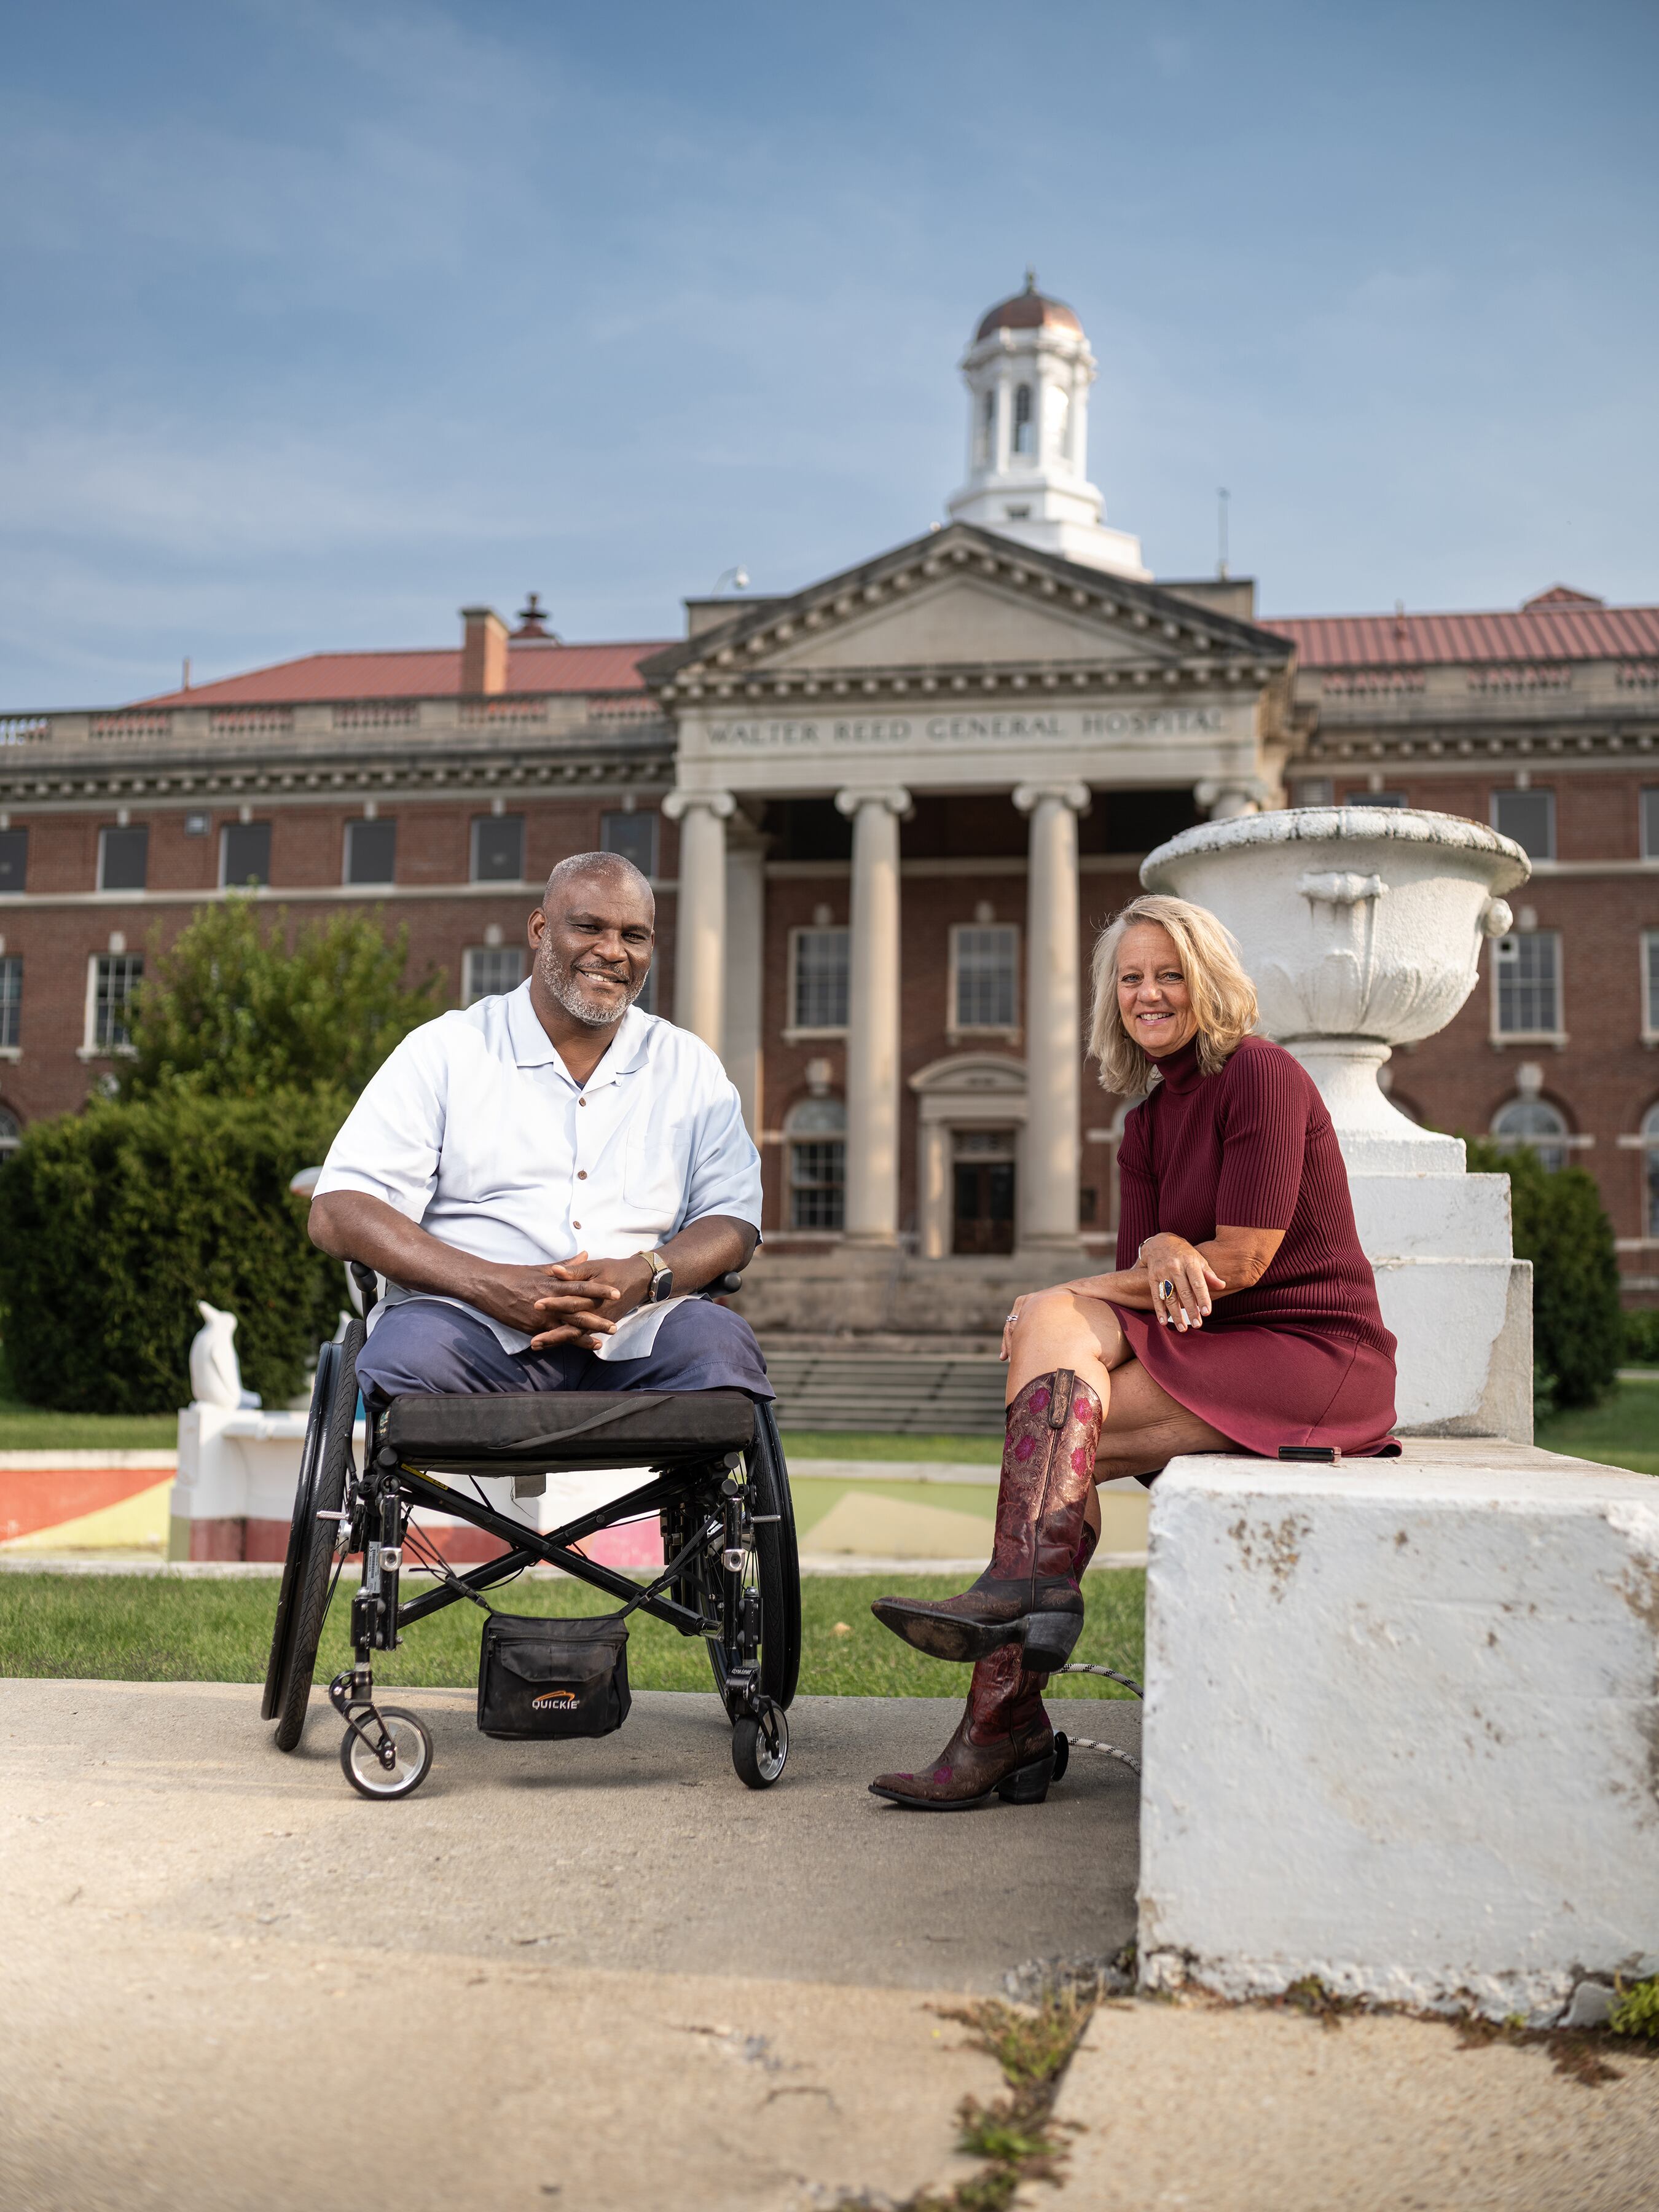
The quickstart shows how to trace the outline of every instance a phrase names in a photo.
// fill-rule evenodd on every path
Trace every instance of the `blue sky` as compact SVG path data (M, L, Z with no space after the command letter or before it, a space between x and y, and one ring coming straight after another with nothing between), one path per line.
M1659 598L1654 87L1659 81L1659 10L1633 4L1121 5L1112 0L842 0L834 8L472 0L463 7L198 0L10 2L0 112L0 710L111 702L169 686L189 653L199 680L313 648L451 643L464 602L514 608L536 586L567 638L673 635L681 598L741 562L758 590L789 589L926 529L961 477L965 408L954 364L980 311L1018 285L1026 262L1078 309L1102 366L1091 414L1091 473L1159 574L1206 574L1215 560L1215 488L1231 490L1233 569L1257 575L1266 612L1509 605L1558 580L1621 600Z

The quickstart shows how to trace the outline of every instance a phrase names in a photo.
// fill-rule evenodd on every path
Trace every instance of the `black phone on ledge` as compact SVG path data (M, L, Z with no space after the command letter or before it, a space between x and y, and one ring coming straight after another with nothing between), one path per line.
M1340 1448L1317 1445L1281 1445L1278 1450L1278 1459L1282 1462L1306 1462L1336 1467L1341 1464Z

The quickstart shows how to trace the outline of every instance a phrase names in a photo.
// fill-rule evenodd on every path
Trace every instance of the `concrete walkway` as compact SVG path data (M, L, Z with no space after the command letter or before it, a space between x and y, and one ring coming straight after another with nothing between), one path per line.
M936 2008L1034 1959L1109 1953L1132 1930L1136 1785L1124 1768L1083 1753L1046 1808L929 1820L881 1807L861 1786L879 1766L922 1759L942 1744L954 1710L931 1701L803 1699L788 1771L770 1794L741 1789L712 1698L643 1694L618 1735L562 1748L490 1744L474 1732L467 1693L401 1692L433 1726L438 1756L429 1783L405 1804L368 1805L349 1792L337 1763L337 1723L319 1705L301 1754L280 1758L244 1686L0 1680L0 2203L10 2212L305 2212L374 2197L402 2211L815 2212L890 2205L978 2170L953 2154L957 2101L1000 2093L997 2071ZM1554 2073L1539 2049L1460 2049L1450 2028L1393 2018L1316 2022L1200 2002L1109 2004L1097 2013L1060 2095L1072 2152L1065 2194L1029 2186L1021 2204L1061 2211L1392 2212L1401 2207L1542 2212L1646 2212L1659 2164L1659 2063L1613 2053L1620 2079L1592 2088ZM1134 1748L1139 1708L1101 1703L1090 1731Z
M301 1753L277 1755L243 1686L3 1680L0 1694L0 1954L6 1961L4 2063L0 2069L0 2200L13 2212L97 2212L150 2203L179 2212L355 2203L366 2191L406 2212L470 2206L781 2208L834 2205L843 2191L898 2198L951 2171L958 2100L997 2093L997 2072L925 2000L998 1989L1006 1970L1037 1957L1115 1949L1133 1930L1137 1800L1134 1777L1111 1759L1083 1754L1048 1807L931 1819L884 1808L862 1785L878 1769L929 1759L948 1736L957 1709L933 1700L803 1699L795 1709L790 1768L770 1793L747 1792L731 1770L728 1732L712 1697L641 1694L624 1729L600 1741L550 1747L491 1743L474 1730L469 1692L399 1692L434 1732L434 1773L406 1803L368 1804L349 1790L337 1764L338 1723L317 1702ZM1097 1732L1134 1747L1139 1709L1103 1704Z

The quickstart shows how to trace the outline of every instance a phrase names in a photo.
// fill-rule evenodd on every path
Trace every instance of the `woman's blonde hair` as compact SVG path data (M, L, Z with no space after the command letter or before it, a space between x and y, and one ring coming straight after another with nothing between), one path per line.
M1256 992L1242 963L1237 940L1212 912L1170 895L1145 894L1133 900L1112 919L1097 939L1091 963L1092 1006L1089 1050L1098 1062L1103 1089L1127 1098L1144 1096L1154 1081L1158 1065L1126 1031L1119 1008L1116 987L1119 950L1125 933L1138 924L1153 924L1164 929L1174 942L1196 1022L1199 1067L1205 1075L1217 1073L1257 1022Z

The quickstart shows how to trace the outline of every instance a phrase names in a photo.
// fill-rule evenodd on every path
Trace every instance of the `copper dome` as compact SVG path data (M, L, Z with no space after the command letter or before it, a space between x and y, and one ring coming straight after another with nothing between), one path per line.
M1035 270L1028 268L1024 289L993 307L983 317L975 334L975 343L990 337L1000 329L1018 330L1046 327L1063 329L1082 335L1081 326L1073 310L1064 302L1048 297L1037 290Z

